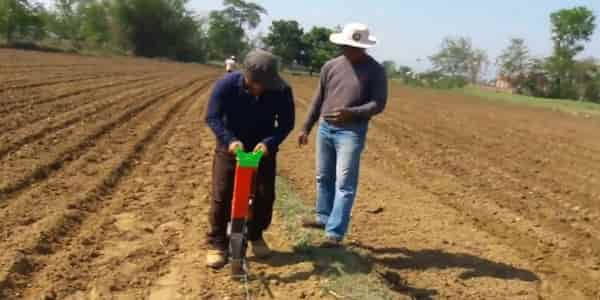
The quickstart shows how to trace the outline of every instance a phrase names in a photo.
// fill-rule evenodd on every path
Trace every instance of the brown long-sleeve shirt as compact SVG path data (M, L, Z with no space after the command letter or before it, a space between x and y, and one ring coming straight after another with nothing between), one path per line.
M366 122L373 116L383 111L386 105L388 93L387 88L387 79L384 68L376 61L372 57L368 56L367 60L359 64L352 64L344 55L328 61L322 68L320 78L320 83L310 109L308 117L304 125L303 130L308 133L319 119L322 115L333 112L342 108L348 108L354 115L353 121L358 122Z

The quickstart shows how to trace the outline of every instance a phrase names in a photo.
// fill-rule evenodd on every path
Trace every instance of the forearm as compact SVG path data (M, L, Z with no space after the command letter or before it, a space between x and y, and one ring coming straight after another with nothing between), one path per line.
M355 117L367 119L372 117L382 112L385 107L385 103L373 100L359 106L352 107L348 109Z

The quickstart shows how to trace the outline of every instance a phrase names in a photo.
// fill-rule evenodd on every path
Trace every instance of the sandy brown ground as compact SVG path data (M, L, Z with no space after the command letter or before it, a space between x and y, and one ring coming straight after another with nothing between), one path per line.
M363 159L360 190L355 209L351 238L370 250L375 261L406 280L412 287L408 294L439 299L597 299L600 295L600 247L598 226L600 222L600 188L597 175L600 170L600 122L544 110L486 102L449 93L406 88L393 87L388 109L371 123L367 149ZM314 199L314 174L294 170L314 169L313 145L306 151L300 151L288 144L289 159L282 161L284 176L291 178L305 199ZM296 79L299 111L306 111L315 84L314 80ZM379 209L384 211L379 214L367 213Z
M202 120L211 86L221 71L196 65L172 64L139 59L114 59L0 50L0 250L0 299L245 299L244 285L229 280L227 270L213 272L204 267L206 216L208 210L213 137ZM545 110L482 101L454 94L393 86L387 111L372 121L362 166L360 189L348 242L371 253L371 263L386 272L384 278L399 299L600 299L600 131L600 122ZM277 252L269 261L251 263L255 278L250 284L251 299L319 299L320 276L312 264L293 252L281 218L277 218L267 238ZM310 207L314 200L314 144L301 150L294 145L295 132L280 154L280 170ZM291 77L301 124L316 83L314 79Z

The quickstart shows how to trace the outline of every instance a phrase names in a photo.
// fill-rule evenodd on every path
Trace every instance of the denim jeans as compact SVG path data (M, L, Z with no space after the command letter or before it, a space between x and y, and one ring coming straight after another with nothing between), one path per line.
M322 120L319 125L317 137L317 174L316 178L317 186L317 198L316 209L318 222L325 225L326 236L342 240L348 230L351 212L357 192L360 159L365 143L368 126L366 122L339 127Z

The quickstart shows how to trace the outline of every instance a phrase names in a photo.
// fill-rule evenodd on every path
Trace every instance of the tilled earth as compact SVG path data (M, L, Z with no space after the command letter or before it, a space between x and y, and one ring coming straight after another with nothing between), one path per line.
M214 272L204 267L205 242L214 138L202 120L212 84L221 74L221 69L140 59L83 57L70 55L0 50L0 250L0 299L246 299L243 284L230 281L226 270ZM397 299L600 299L600 120L539 109L489 102L456 94L392 86L387 112L371 121L367 148L363 157L359 195L355 207L349 243L368 252L374 265ZM320 279L313 266L292 252L282 218L277 218L267 238L278 253L267 262L253 262L253 272L259 275L250 284L251 299L287 299L332 297L319 292ZM311 207L314 200L314 143L303 149L295 147L295 131L278 155L280 172ZM289 77L296 96L299 128L317 83L313 78Z

